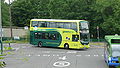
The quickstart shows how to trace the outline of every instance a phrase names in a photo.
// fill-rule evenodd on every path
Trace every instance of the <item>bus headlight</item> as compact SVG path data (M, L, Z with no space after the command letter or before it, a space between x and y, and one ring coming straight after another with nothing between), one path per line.
M111 61L111 57L109 57L108 60Z

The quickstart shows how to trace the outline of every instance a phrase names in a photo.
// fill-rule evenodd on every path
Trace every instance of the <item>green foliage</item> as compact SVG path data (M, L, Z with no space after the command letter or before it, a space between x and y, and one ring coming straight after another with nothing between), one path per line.
M119 35L120 29L120 22L119 24L120 18L119 20L120 14L120 0L17 0L12 3L12 21L14 25L19 26L29 26L29 23L30 19L36 18L43 19L75 19L81 19L88 20L90 23L90 30L91 36L92 34L95 39L97 36L97 31L96 27L99 26L100 30L100 36L103 37L104 37L105 34L114 34L118 33Z
M10 47L4 47L5 50L12 50L14 48Z
M1 61L0 64L0 68L4 68L6 64L6 63Z
M1 5L2 9L1 12L2 10L1 14L2 12L2 25L5 26L9 26L9 5L6 3L4 3L4 0L1 1L2 7Z

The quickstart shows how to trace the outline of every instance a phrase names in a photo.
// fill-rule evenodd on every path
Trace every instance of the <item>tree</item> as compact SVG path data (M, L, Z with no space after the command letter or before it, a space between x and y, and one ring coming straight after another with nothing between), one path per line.
M1 14L2 12L2 26L9 26L9 11L8 13L9 9L9 5L8 4L4 2L4 0L1 1L2 7L1 5L2 9L1 12L2 10Z
M90 32L96 39L97 35L96 37L97 30L96 27L99 26L100 30L100 36L103 38L105 34L111 34L120 33L117 31L120 31L120 25L119 21L120 13L120 4L119 6L120 0L17 0L12 3L12 22L13 22L15 26L20 26L22 27L28 25L29 27L29 23L30 19L38 18L41 19L72 19L79 20L83 19L89 21L90 23ZM111 28L113 29L108 29ZM109 30L111 31L108 31Z

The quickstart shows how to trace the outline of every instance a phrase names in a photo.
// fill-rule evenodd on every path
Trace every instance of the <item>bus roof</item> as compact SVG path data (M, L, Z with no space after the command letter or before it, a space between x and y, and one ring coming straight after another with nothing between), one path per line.
M75 22L82 21L86 21L84 20L70 20L58 19L31 19L31 21L59 21L63 22L61 21L66 22Z
M120 35L107 35L106 34L105 39L120 39Z

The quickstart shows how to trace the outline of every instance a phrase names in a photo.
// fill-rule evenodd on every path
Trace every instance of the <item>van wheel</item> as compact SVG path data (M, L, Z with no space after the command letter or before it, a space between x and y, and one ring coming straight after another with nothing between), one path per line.
M69 44L65 43L67 44L64 44L64 48L67 49L69 49Z
M42 42L39 42L38 45L38 47L42 47Z

